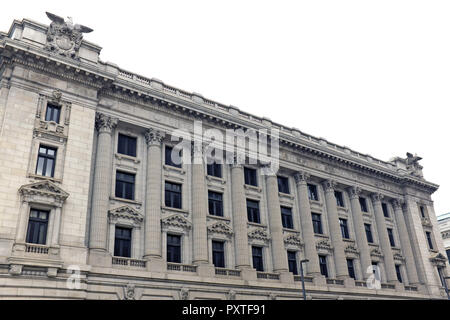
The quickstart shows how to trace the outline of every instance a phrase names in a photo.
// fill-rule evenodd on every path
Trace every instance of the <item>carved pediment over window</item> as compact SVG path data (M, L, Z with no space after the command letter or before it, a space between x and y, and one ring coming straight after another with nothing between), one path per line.
M316 247L317 249L321 249L329 251L332 251L333 249L333 248L329 240L330 239L321 239L323 240L319 240L316 244Z
M394 260L403 261L405 261L405 259L403 255L399 252L397 252L393 254Z
M427 218L423 218L422 216L421 221L423 226L428 227L432 227L432 224L429 218L425 217Z
M431 257L430 260L434 265L439 266L445 267L447 260L447 259L444 255L440 253L437 253Z
M162 226L166 228L173 227L185 230L186 231L190 230L192 226L190 222L180 214L175 214L161 220L161 222Z
M383 254L381 250L378 247L371 250L371 256L376 257L383 258Z
M295 234L288 234L284 239L285 246L286 245L290 245L295 246L300 248L301 247L304 245L299 235Z
M69 193L66 192L51 181L41 181L31 184L25 185L19 188L19 192L28 202L33 201L39 202L39 199L44 200L49 200L61 204L69 197Z
M116 208L109 211L109 216L111 220L123 219L131 221L135 224L139 224L142 223L143 219L143 215L136 210L129 206L123 206Z
M258 240L267 243L270 241L270 238L265 230L258 228L253 230L248 233L248 237L249 241L254 240Z
M345 248L345 252L351 254L357 255L359 254L359 250L357 249L355 245L351 244L350 244Z
M220 234L230 237L233 235L233 232L231 228L224 223L222 222L217 222L207 227L209 228L207 228L209 234Z

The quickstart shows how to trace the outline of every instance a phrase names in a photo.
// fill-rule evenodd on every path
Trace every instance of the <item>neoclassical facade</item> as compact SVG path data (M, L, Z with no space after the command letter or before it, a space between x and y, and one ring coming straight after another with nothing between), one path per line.
M49 13L50 26L28 20L14 21L8 33L0 34L0 298L131 299L302 299L300 268L302 264L308 299L440 299L445 297L444 280L448 273L448 264L431 197L439 186L424 179L418 157L411 155L383 161L243 111L168 85L157 79L144 77L99 59L100 47L83 39L83 34L93 31ZM172 136L179 129L194 134L195 123L201 121L203 130L265 130L269 133L276 129L279 148L279 170L275 174L262 174L268 167L264 161L209 162L197 152L184 152L181 164L170 157L177 145Z
M447 213L442 215L438 216L438 224L441 234L445 251L446 251L447 259L450 259L450 213Z

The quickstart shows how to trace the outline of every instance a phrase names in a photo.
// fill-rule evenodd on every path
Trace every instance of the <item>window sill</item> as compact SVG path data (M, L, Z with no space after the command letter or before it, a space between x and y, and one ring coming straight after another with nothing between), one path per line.
M222 184L226 184L226 181L222 178L214 176L206 175L206 177L207 181L212 182L217 182Z
M136 157L133 157L128 155L117 153L116 152L115 156L118 160L122 160L122 159L134 162L136 164L140 163L142 161Z
M208 219L219 220L227 222L228 222L232 221L228 218L222 216L218 216L209 214L207 216Z
M115 201L127 203L141 206L142 204L143 203L135 200L131 200L122 198L114 197L110 197L110 200Z
M294 196L290 194L286 193L279 192L279 197L282 198L286 198L290 200L294 200Z
M249 227L250 226L254 226L258 227L267 228L267 225L264 225L260 223L250 222L248 222Z
M28 176L26 177L38 180L45 180L50 181L52 182L61 184L62 183L62 179L59 179L50 177L42 176L34 174L28 174Z
M300 234L300 232L298 230L294 229L287 228L283 228L283 231L290 233L293 233Z
M262 191L261 187L253 186L254 185L249 185L245 184L244 187L247 191L248 190L256 192L261 193Z
M329 239L329 236L328 235L315 233L314 236L317 237L322 238Z
M342 239L344 242L355 243L355 240L350 238L344 238Z
M184 216L188 216L189 215L189 211L187 210L175 208L164 206L161 207L162 213L167 213L165 212L172 213L180 213L184 215Z
M168 165L163 165L163 169L167 171L171 171L176 172L183 175L187 172L182 168L180 168Z
M317 200L310 200L310 205L313 205L321 207L323 206L322 202L321 202Z

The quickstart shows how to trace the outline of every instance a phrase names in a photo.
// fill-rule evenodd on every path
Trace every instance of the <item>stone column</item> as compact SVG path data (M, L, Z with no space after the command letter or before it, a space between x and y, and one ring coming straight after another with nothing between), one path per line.
M283 228L281 216L281 210L278 192L278 184L277 177L270 169L270 167L266 167L265 169L266 176L267 198L270 231L272 251L273 267L274 272L280 273L280 277L283 282L288 282L293 281L293 278L289 272L287 257L287 252L284 243L283 232Z
M364 226L364 222L359 201L359 197L362 190L358 187L350 187L348 190L350 198L351 208L353 218L355 233L356 240L359 251L361 265L363 278L365 280L373 273L367 273L368 268L372 265L369 245L367 239Z
M162 140L164 136L164 132L150 128L145 133L145 137L147 145L146 196L145 200L144 253L144 259L148 260L147 267L150 271L163 271L164 265L162 256L161 233L161 212L162 196L161 192L162 176Z
M387 282L392 283L397 283L398 281L395 268L395 264L392 250L387 230L385 219L382 208L381 201L384 196L378 193L374 193L372 196L372 200L374 207L374 212L378 233L380 245L383 252L384 258L384 262L387 280Z
M409 237L404 217L402 208L403 200L399 199L393 199L392 202L396 218L401 245L402 251L406 261L405 265L408 277L409 284L414 285L419 285L419 281L412 249L411 245L411 241Z
M55 208L54 213L53 228L52 233L51 246L58 246L59 244L59 238L61 222L61 218L62 208L58 206L58 207Z
M236 267L242 271L241 273L243 278L252 278L256 279L256 273L251 270L250 257L248 239L248 221L246 203L246 199L244 187L244 174L243 165L236 161L236 158L235 161L231 166L231 189L232 201L233 221L233 225L235 248Z
M306 265L306 269L307 275L315 277L321 277L318 255L312 220L309 197L308 198L307 179L309 179L309 174L305 172L297 172L294 176L297 186L301 227L304 244L305 256L309 261Z
M336 276L338 279L349 278L348 269L346 259L344 244L341 233L340 226L339 215L338 217L336 198L334 192L336 182L331 180L327 180L322 183L325 193L325 198L328 217L329 226L330 230L330 236L334 249L334 253L336 272Z
M111 264L106 254L107 232L107 220L109 204L110 191L112 176L112 132L117 124L117 120L111 117L101 113L97 113L96 118L96 126L98 133L93 190L90 229L89 247L91 250L90 263L96 265L107 265Z
M193 232L193 264L208 264L207 230L206 219L208 212L208 204L205 168L202 143L195 141L193 148L192 181L192 210Z

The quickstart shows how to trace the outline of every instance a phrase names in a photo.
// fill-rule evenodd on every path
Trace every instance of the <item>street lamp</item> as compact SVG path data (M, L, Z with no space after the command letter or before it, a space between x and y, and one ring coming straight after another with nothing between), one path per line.
M304 300L308 300L306 298L306 293L304 280L303 263L306 263L310 261L306 259L300 261L300 269L301 279L303 295Z

